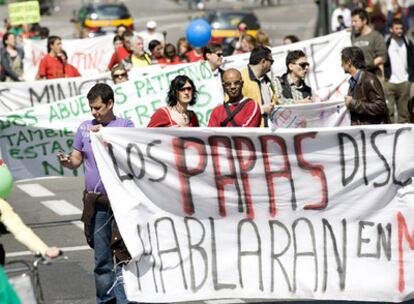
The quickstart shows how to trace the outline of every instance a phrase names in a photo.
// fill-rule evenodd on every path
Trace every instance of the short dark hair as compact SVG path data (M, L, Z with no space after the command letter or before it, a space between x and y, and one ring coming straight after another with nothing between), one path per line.
M130 30L128 29L121 35L123 36L121 36L124 41L125 39L126 38L131 37L135 34Z
M114 93L112 89L108 84L104 83L97 83L90 89L87 95L88 102L89 101L93 101L97 99L99 97L101 97L103 103L107 105L110 100L114 101Z
M286 60L285 60L288 73L290 71L289 68L289 64L294 63L296 63L297 60L303 57L306 57L306 54L301 50L292 50L294 51L289 51L286 57Z
M289 39L292 43L295 43L300 41L298 37L294 35L288 35L284 37L283 40Z
M204 60L207 60L207 54L211 54L215 53L219 50L222 50L222 46L220 44L214 43L210 43L212 44L209 44L203 48L203 54Z
M161 42L157 40L153 39L155 40L152 40L149 42L148 49L152 52L153 49L159 45L161 45Z
M359 16L359 17L362 21L366 20L368 25L369 23L369 17L368 13L365 9L357 8L351 12L351 16L353 17L355 16Z
M113 43L115 43L117 41L122 41L123 43L123 39L122 36L121 36L117 34L116 34L113 39Z
M164 50L164 57L169 59L174 60L177 55L177 51L175 46L171 43L167 43L166 45L165 43ZM172 55L168 53L168 49L171 49L174 53L173 57L170 56Z
M44 26L40 27L39 31L39 35L41 39L44 39L49 37L49 32L50 32L48 27L42 27Z
M348 47L344 48L341 52L341 59L344 63L350 61L353 66L358 69L364 69L366 68L364 55L362 49L358 47L352 46L353 47Z
M3 43L4 48L5 47L7 46L6 43L7 40L9 36L13 35L14 37L14 34L10 32L6 32L3 36L3 41L2 39Z
M399 25L404 26L404 25L403 21L399 18L396 18L392 19L390 26L391 27L395 25Z
M193 90L191 102L188 104L193 105L196 103L198 92L192 80L188 76L184 75L177 75L171 82L167 96L167 104L170 106L175 106L177 103L177 95L178 89L182 88L185 84L187 82L190 84Z
M255 47L251 52L249 60L249 64L254 65L258 64L261 60L269 58L269 54L271 57L271 51L268 47L260 45L260 46Z

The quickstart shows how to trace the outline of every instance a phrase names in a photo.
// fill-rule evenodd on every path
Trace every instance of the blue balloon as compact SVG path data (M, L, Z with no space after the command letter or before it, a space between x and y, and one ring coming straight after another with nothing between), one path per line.
M211 26L203 19L196 19L191 22L188 26L186 32L186 37L189 43L194 47L202 47L208 44L210 40L211 36Z

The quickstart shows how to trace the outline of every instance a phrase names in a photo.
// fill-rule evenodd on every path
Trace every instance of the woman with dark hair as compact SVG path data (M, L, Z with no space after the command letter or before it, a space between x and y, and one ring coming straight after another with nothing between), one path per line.
M159 61L159 63L161 63L169 65L179 64L182 63L177 55L176 49L174 45L170 43L167 43L164 47L164 56L165 60L163 62Z
M192 80L188 76L180 75L174 78L171 82L167 97L167 102L168 106L160 108L153 114L147 127L198 127L199 123L196 114L192 111L187 109L189 105L195 105L198 93Z
M410 101L409 99L408 107L409 119L409 123L414 123L414 97L411 97Z
M13 33L8 32L3 35L3 47L0 53L2 72L2 77L6 81L23 81L23 64L24 54L23 49L17 47L16 43L16 39Z
M68 63L68 56L67 54L63 49L59 55L58 53L58 56L62 61L64 65L64 70L65 78L77 77L81 77L81 75L77 68L72 65L73 64Z

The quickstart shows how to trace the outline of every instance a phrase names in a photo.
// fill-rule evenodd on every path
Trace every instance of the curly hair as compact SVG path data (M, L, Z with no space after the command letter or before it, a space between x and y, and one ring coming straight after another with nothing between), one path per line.
M184 87L185 83L187 82L191 85L192 89L192 99L189 105L193 105L196 103L198 92L193 82L188 76L184 75L179 75L174 78L171 82L167 96L167 104L170 106L175 106L178 102L177 98L178 94L178 90Z

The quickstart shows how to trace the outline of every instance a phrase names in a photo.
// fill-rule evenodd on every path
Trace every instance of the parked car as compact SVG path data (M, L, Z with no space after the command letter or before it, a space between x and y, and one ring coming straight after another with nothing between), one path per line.
M84 6L78 11L74 11L74 18L71 19L75 26L75 37L80 38L94 37L117 31L116 30L117 26L124 25L133 31L133 26L134 22L128 9L124 4L107 4L101 3L99 4L88 4Z
M241 11L237 10L215 10L213 11L207 11L204 16L205 20L209 23L212 28L212 35L211 42L221 44L223 48L224 55L229 55L233 53L235 41L239 38L239 33L237 29L238 23L244 22L247 26L247 33L255 37L257 32L260 28L260 24L258 19L254 12L250 10L245 10Z

